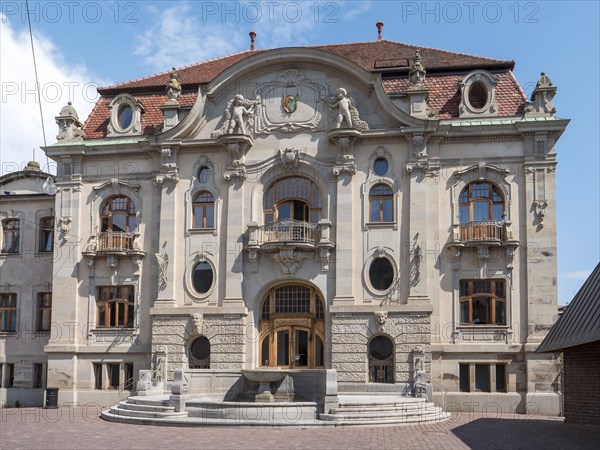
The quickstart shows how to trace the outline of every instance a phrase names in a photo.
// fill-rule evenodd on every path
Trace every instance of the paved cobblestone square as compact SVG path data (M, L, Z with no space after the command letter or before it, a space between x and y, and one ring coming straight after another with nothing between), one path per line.
M510 414L498 415L486 415L478 413L453 413L450 420L432 424L383 427L252 427L163 427L134 425L106 422L98 417L99 411L96 406L84 408L61 408L53 411L36 408L6 409L0 411L0 449L37 448L49 449L70 448L110 449L123 448L139 449L234 448L308 448L331 449L358 448L445 449L600 449L600 432L590 427L567 425L559 418Z

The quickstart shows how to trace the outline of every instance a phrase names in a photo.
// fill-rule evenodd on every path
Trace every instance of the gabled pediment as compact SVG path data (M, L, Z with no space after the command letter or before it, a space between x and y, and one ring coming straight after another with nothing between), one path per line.
M201 88L195 105L185 119L172 130L162 135L165 139L215 139L225 134L246 134L254 138L279 133L289 136L300 133L318 133L341 127L353 128L361 130L398 128L403 126L421 127L428 121L417 119L402 111L389 99L382 86L379 74L373 74L345 58L321 50L300 48L291 48L258 53L235 64L224 71L205 87Z

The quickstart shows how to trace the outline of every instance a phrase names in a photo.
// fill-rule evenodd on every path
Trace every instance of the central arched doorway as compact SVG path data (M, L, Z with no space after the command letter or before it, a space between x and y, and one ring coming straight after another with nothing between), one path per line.
M260 309L259 336L259 367L309 368L321 368L325 366L324 344L325 328L324 319L324 304L322 298L314 288L300 284L287 284L270 289L263 299Z
M369 364L369 382L382 383L394 383L394 345L392 341L388 336L382 335L376 335L368 342Z

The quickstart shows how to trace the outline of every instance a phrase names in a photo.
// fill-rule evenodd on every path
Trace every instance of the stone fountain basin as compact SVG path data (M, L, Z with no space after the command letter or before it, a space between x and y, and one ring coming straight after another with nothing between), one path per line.
M277 368L266 368L262 369L261 368L257 369L243 369L242 374L249 380L263 384L264 383L270 383L279 381L283 380L288 373L288 371Z

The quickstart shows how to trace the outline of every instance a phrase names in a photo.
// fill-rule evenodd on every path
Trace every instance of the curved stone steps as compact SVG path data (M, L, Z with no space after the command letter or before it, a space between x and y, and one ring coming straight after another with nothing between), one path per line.
M337 414L320 414L319 418L324 421L338 425L385 425L392 424L433 422L447 419L451 416L433 403L427 402L424 398L404 397L396 395L382 395L372 396L354 393L350 395L340 395L339 406Z
M108 410L101 412L101 417L109 421L133 423L139 422L143 419L163 420L167 418L176 418L187 417L187 412L176 412L174 407L169 406L169 396L144 397L138 396L133 396L112 406Z

